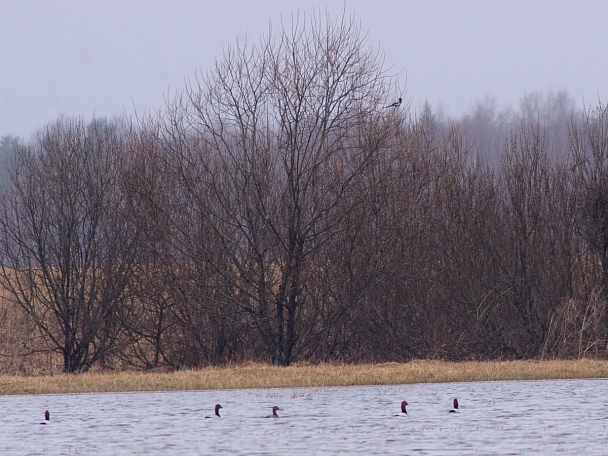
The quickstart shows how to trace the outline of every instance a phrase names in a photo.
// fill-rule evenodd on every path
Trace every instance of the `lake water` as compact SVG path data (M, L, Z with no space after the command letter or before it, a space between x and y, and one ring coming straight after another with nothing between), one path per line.
M362 387L276 389L100 394L17 396L0 396L0 455L317 455L321 454L400 455L537 455L541 454L608 455L608 379L589 380L452 383ZM213 416L215 403L222 403L221 418L204 419L207 414ZM396 416L402 400L408 400L408 416ZM278 419L265 419L274 404L281 408ZM460 401L460 414L448 413L454 397ZM50 425L40 427L46 408L51 412Z

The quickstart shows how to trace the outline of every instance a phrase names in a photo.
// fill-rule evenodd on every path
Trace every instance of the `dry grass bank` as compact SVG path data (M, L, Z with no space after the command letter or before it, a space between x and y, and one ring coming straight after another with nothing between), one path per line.
M391 363L372 365L311 365L283 368L259 364L164 373L116 372L73 375L34 376L0 376L0 394L29 394L142 391L291 387L309 387L398 384L437 382L548 379L593 378L608 377L608 361L589 360L555 361L466 362L416 361L408 363Z

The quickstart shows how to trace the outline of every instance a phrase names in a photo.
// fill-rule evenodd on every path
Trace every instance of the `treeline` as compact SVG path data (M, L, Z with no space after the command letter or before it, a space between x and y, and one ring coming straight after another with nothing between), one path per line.
M354 20L330 22L314 18L252 45L232 46L210 72L198 74L163 112L135 123L60 118L27 144L19 144L10 167L10 181L0 196L1 307L0 342L3 370L19 370L25 359L42 351L58 355L62 371L76 372L92 368L180 368L257 360L284 366L299 361L403 361L415 358L474 359L605 356L608 344L608 109L602 105L570 118L567 138L553 140L542 117L526 115L506 126L504 140L476 138L470 122L436 122L429 111L412 119L406 107L385 108L396 99L394 80L383 68L382 54L368 47Z

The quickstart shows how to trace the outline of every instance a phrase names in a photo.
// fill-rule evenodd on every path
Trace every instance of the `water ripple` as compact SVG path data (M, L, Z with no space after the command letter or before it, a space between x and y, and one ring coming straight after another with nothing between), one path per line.
M22 396L0 396L2 438L0 442L0 455L143 455L170 454L267 455L276 454L305 455L333 454L432 455L472 455L606 454L608 446L608 400L606 396L607 379L517 382L488 382L360 387L100 394ZM265 419L274 404L280 406L279 419ZM448 413L454 396L460 400L460 413ZM46 408L52 412L49 426L39 426ZM396 416L404 399L409 403L407 416ZM212 416L215 403L222 403L222 419Z

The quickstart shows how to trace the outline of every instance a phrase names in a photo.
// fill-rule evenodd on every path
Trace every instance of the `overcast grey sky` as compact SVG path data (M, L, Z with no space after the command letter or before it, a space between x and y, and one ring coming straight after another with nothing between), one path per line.
M209 68L222 54L222 46L244 37L256 41L269 27L278 28L282 19L289 21L295 11L310 13L315 6L337 18L345 7L348 14L353 13L369 36L369 44L384 50L387 65L402 71L401 82L405 87L405 97L416 110L427 100L435 108L455 117L467 112L475 100L494 95L500 105L516 107L525 93L567 90L580 107L606 101L608 78L608 3L604 0L591 1L527 0L496 1L482 0L387 0L293 1L287 0L223 0L207 1L185 0L158 1L146 0L0 0L0 137L11 134L26 138L60 116L109 117L160 108L166 95L184 86L185 79L194 75L196 70Z

